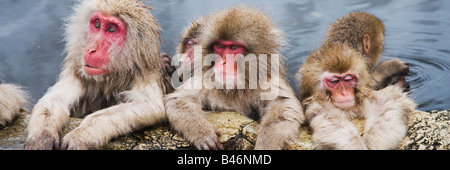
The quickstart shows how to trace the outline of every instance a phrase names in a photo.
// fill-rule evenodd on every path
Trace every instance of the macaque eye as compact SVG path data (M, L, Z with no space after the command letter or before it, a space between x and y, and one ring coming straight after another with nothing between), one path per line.
M345 77L344 80L344 81L349 82L351 82L353 79L353 77L349 75Z
M194 45L194 41L190 39L188 40L187 40L185 44L188 45Z
M225 47L224 45L220 43L216 43L216 47L221 49Z
M94 25L96 28L100 28L100 24L98 20L96 20L94 24Z
M116 31L117 30L113 27L111 27L108 29L109 30L107 31L112 33Z
M231 50L235 50L238 49L239 46L237 45L231 45L230 48Z
M334 77L328 80L328 82L332 84L336 84L340 82L338 81L341 79Z

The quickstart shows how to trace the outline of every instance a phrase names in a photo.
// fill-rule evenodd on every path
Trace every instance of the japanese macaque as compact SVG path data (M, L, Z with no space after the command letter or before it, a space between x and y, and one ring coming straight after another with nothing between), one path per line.
M19 86L11 84L3 84L0 80L0 129L2 129L7 125L14 120L16 116L20 113L26 102L29 97L27 93Z
M152 125L165 121L166 117L163 99L164 94L171 90L170 84L163 78L166 74L159 51L160 27L149 11L150 7L140 1L130 0L86 0L74 6L74 14L67 20L65 37L67 53L59 79L54 86L50 88L34 107L28 127L28 135L25 145L25 149L100 149L112 138ZM60 139L60 133L63 127L68 121L69 116L85 118L79 126Z
M409 68L408 64L398 59L394 59L383 62L377 66L376 65L380 58L383 51L383 45L385 28L381 20L373 15L363 12L353 12L339 19L330 25L324 44L335 42L345 43L352 48L359 52L363 57L371 74L373 79L371 83L371 87L377 90L392 84L398 84L402 86L405 86L406 77L409 72Z
M225 149L218 139L220 132L215 129L213 125L206 120L205 115L210 112L221 111L234 111L258 120L261 124L255 145L255 149L283 149L287 141L297 136L300 125L305 121L302 107L288 83L285 77L285 69L283 63L284 57L280 55L280 49L283 41L282 33L263 12L253 8L240 6L208 15L195 41L201 48L201 52L194 51L194 72L200 71L202 76L193 76L173 93L166 96L165 103L168 119L174 129L179 132L198 149L206 150L215 149ZM261 82L261 77L258 82L254 77L267 75L267 81ZM200 88L194 87L188 88L193 84L201 84ZM239 80L243 80L245 86L239 86ZM198 65L196 61L198 56L201 60ZM260 71L264 69L269 70L265 73ZM246 62L237 62L244 59Z
M194 65L193 59L194 57L194 46L199 45L198 38L201 31L202 25L204 25L206 20L208 16L204 16L192 22L189 26L185 28L180 38L179 42L177 46L176 52L178 56L178 60L174 60L174 62L179 62L178 74L187 70L192 72ZM166 54L163 54L162 57L165 64L165 68L169 75L171 75L177 70L174 63L172 63L172 58ZM183 77L183 75L179 75L181 80Z
M193 68L194 46L198 45L199 44L198 39L198 37L201 32L202 27L205 23L205 21L208 17L209 16L204 16L194 21L186 28L185 29L181 36L176 50L177 54L182 54L181 58L178 60L183 64L179 67L192 68Z
M378 91L373 90L370 86L371 79L367 66L364 61L364 57L346 44L336 42L328 44L325 44L309 55L299 72L301 79L300 89L301 101L305 109L305 114L308 120L313 133L312 138L316 149L396 149L404 137L406 133L410 113L415 110L416 105L413 100L409 99L407 93L402 92L401 86L396 85L392 85ZM358 130L350 121L354 119L364 119L364 130L361 135Z

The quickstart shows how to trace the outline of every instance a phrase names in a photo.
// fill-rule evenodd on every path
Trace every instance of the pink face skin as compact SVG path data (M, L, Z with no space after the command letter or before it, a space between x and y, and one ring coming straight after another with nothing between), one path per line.
M218 74L222 81L226 81L226 78L234 78L235 75L236 77L237 68L237 64L235 60L236 55L241 54L243 54L245 50L245 46L242 43L233 41L219 41L221 40L217 41L213 44L213 49L214 53L220 55L221 57L216 59L214 69L215 67L215 73ZM229 57L226 56L228 55Z
M127 31L125 22L121 19L117 17L105 15L100 12L96 12L92 17L89 24L88 38L88 45L84 52L84 72L88 75L104 75L106 72L106 67L109 61L109 56L108 51L110 47L115 43L119 48L123 48L125 37Z
M185 51L182 56L180 60L182 63L182 67L186 68L190 68L187 66L190 66L193 60L193 58L194 46L197 45L198 42L197 39L191 38L189 39L187 39L184 45L185 45Z
M339 108L343 109L347 109L353 107L355 104L355 89L357 85L358 80L357 76L352 73L348 73L340 74L326 72L323 76L322 81L322 85L327 91L331 93L330 97L333 104L334 105Z

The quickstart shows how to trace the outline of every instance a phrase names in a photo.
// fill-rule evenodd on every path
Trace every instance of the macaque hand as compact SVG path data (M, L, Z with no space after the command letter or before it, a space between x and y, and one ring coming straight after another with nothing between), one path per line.
M90 134L84 128L80 127L78 127L67 134L62 140L60 149L63 150L80 150L97 149L101 149L102 146L99 144L91 141L92 139L85 135Z
M28 137L28 138L25 143L25 149L28 150L49 150L58 149L60 145L59 142L59 136L57 132L52 132L52 131L48 129L44 129L37 134L29 134L33 136Z
M195 147L200 150L222 150L224 149L223 146L218 139L218 136L220 136L220 132L216 129L214 129L214 132L211 132L199 139L193 142Z

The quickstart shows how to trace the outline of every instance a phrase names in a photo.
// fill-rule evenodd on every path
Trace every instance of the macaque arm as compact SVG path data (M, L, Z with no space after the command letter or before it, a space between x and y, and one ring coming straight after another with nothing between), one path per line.
M367 149L358 131L355 126L351 123L341 110L323 106L315 102L314 101L304 113L308 115L311 115L310 122L309 122L313 132L312 139L317 150L318 149L326 149L349 150L363 150Z
M410 99L408 97L406 93L402 93L402 89L396 85L389 86L384 89L377 92L375 101L370 101L366 100L365 113L366 120L365 127L365 131L363 137L368 148L377 150L382 149L396 149L406 134L407 126L409 119L409 114L416 108L416 104Z
M163 122L165 119L165 113L163 101L163 92L159 89L157 84L154 81L152 84L142 87L137 87L137 85L129 91L124 93L124 95L128 101L93 113L85 118L80 125L80 126L69 133L63 138L61 148L64 149L100 149L113 138L154 124Z
M371 74L373 78L373 79L370 85L373 89L378 90L387 87L388 85L400 83L401 85L405 84L405 79L407 75L409 72L409 68L408 64L404 62L399 59L395 58L396 59L393 59L382 62L376 66L373 70Z
M264 110L265 113L261 120L261 124L255 146L255 149L260 150L262 149L267 150L281 150L284 146L288 140L293 140L298 135L300 126L305 120L302 107L291 88L286 84L281 84L278 98L270 102Z
M199 101L195 99L198 95L202 95L200 90L178 90L171 94L167 95L165 100L165 104L167 111L167 115L172 127L177 131L181 133L187 139L198 149L202 150L219 149L223 149L222 144L218 140L218 132L211 123L208 122L206 118L206 114L202 109L202 105Z
M53 146L58 147L59 145L59 133L67 122L70 115L70 107L77 103L79 99L83 94L81 82L73 76L67 76L61 78L54 86L49 89L45 96L40 99L33 109L28 127L28 137L25 145L25 149L53 149Z
M366 122L366 128L363 137L368 148L372 150L378 150L395 149L399 145L406 133L406 125L405 121L400 119L402 119L403 110L388 110L386 111L372 116L368 118Z

